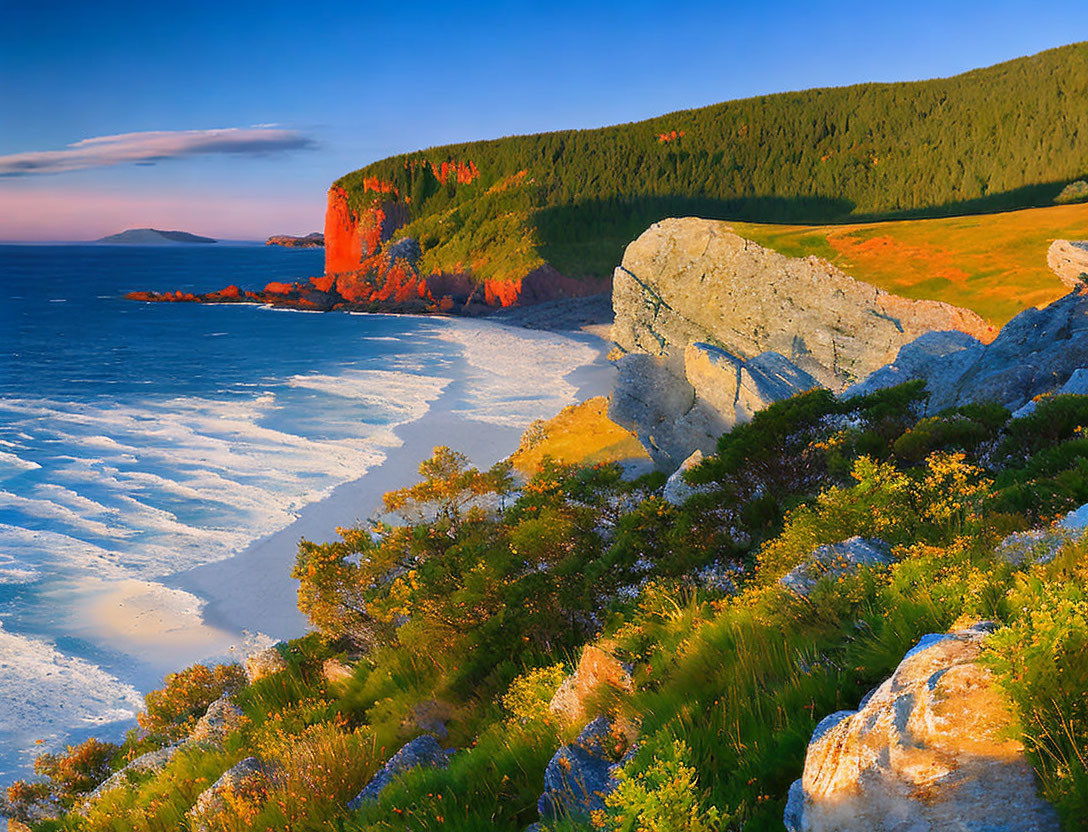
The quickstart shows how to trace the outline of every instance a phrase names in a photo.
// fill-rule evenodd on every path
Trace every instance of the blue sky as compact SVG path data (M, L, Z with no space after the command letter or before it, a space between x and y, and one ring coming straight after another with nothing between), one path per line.
M543 2L417 3L327 2L312 10L299 3L181 3L63 2L37 4L0 0L0 175L0 239L87 239L131 226L154 225L231 238L262 238L273 233L304 233L322 227L325 191L335 177L386 155L443 143L552 129L594 127L755 94L866 81L899 81L948 75L1088 38L1083 2L813 2ZM138 135L70 148L78 142L123 134Z

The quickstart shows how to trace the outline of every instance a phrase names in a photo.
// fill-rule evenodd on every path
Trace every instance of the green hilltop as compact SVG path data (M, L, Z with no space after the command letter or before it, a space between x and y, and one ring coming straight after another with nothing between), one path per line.
M417 237L423 245L426 271L470 267L477 278L515 278L546 262L573 276L606 276L620 260L624 246L651 223L665 217L689 215L760 222L806 223L988 212L1051 204L1067 183L1088 172L1088 147L1078 137L1088 134L1088 43L1078 43L945 79L900 83L873 83L754 97L600 129L561 131L444 146L383 159L337 180L357 208L377 196L363 188L366 178L394 184L401 200L407 199L413 221L400 233ZM471 161L480 175L469 183L440 182L429 164Z

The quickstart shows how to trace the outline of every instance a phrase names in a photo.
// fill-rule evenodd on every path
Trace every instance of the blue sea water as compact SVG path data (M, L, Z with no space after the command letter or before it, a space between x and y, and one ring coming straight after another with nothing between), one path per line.
M177 625L162 638L184 640L200 617L200 600L159 583L173 574L236 554L256 539L289 525L301 509L375 466L398 441L394 429L425 414L453 385L466 391L457 402L458 417L503 427L522 427L570 402L574 392L564 377L594 355L585 342L542 333L517 333L486 322L399 316L296 312L249 305L146 304L123 299L135 289L207 291L232 283L251 288L321 273L323 252L255 246L161 247L0 245L0 783L25 770L34 753L95 732L118 733L130 724L148 686L148 662L139 647L139 627L112 636L105 607L120 604Z

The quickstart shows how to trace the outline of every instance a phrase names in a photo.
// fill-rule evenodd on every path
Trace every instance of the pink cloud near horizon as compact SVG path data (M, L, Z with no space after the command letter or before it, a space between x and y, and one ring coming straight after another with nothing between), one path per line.
M221 239L260 240L277 233L303 234L324 228L324 195L300 199L296 197L273 198L268 195L239 196L232 194L165 194L150 196L139 194L113 193L89 189L54 188L38 190L0 188L0 241L36 242L92 240L133 227L152 227L169 230L180 230Z
M317 147L315 141L296 131L265 126L248 128L231 128L196 130L135 132L82 139L61 150L28 151L0 156L0 177L17 177L59 173L129 163L150 164L167 159L206 155L236 154L262 155Z

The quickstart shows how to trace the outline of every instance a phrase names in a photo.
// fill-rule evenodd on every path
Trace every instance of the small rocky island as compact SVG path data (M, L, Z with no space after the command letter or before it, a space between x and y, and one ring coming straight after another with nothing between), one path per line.
M325 246L324 235L322 232L313 232L304 236L282 235L276 235L270 236L266 242L266 245L276 245L291 248L320 248Z
M197 235L182 231L147 228L127 229L127 230L100 238L94 242L100 244L155 245L196 244L207 244L216 243L216 239Z

